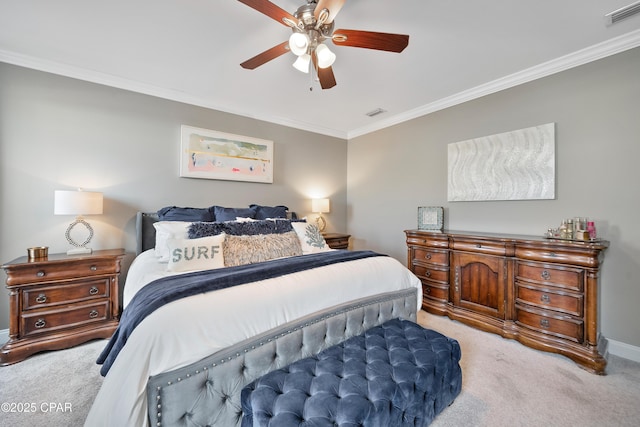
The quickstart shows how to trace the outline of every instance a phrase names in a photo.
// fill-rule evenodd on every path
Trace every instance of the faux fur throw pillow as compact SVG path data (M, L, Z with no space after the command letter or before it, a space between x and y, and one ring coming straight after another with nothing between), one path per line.
M223 245L224 262L226 267L256 263L278 258L302 255L301 245L297 235L294 231L284 233L274 234L242 235L243 236L226 235Z

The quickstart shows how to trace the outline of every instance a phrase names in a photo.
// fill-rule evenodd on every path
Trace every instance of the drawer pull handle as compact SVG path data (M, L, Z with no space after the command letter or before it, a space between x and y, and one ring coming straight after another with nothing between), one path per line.
M551 275L548 270L543 270L541 274L541 277L545 280L549 280L551 276Z
M432 257L433 256L429 253L428 252L425 256L426 259L430 260Z
M430 270L426 270L425 275L427 276L425 277L430 277L431 275L431 274Z
M91 319L98 317L98 311L94 310L92 310L89 314L89 318L93 318Z
M45 271L43 270L41 270L37 272L36 275L38 277L44 277L45 275Z
M90 268L91 271L97 271L97 267L96 265L92 265Z
M45 294L42 293L38 295L35 300L38 303L45 303L47 300L47 298Z
M41 328L45 327L46 323L44 319L38 319L35 323L34 327L35 326L37 328Z
M482 248L482 245L480 244L476 244L476 248Z
M427 287L425 290L426 293L429 294L431 293L431 288Z
M558 255L554 252L550 252L550 257L555 257Z
M545 294L544 293L541 297L541 301L546 304L548 304L550 303L550 299L549 295Z
M546 328L550 327L549 326L549 321L546 319L541 319L540 322L541 327Z
M89 291L89 294L92 295L96 295L99 291L97 287L93 286L92 286Z

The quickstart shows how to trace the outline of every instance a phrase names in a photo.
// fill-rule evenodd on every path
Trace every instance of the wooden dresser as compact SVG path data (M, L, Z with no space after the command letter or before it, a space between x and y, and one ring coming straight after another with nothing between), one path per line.
M609 242L602 240L587 242L546 239L541 237L449 231L438 233L407 229L408 266L423 282L423 308L433 314L444 315L480 329L513 339L533 348L565 355L590 372L604 374L606 361L598 349L598 308L599 270Z
M1 266L7 273L6 287L9 291L9 307L10 319L9 340L0 350L0 365L7 365L18 362L37 352L67 348L95 338L109 338L118 326L119 305L118 301L118 278L124 253L123 249L96 251L86 255L53 254L44 259L30 260L25 256Z

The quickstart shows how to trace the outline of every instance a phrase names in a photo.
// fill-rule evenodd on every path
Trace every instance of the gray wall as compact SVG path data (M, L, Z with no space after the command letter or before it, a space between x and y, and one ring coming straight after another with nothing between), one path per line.
M26 254L27 246L48 245L51 253L65 251L69 248L63 233L74 218L53 215L53 190L82 188L104 192L104 215L86 217L96 232L91 244L94 249L122 247L135 251L134 220L136 210L153 211L167 205L206 207L215 204L240 207L253 203L283 204L302 215L310 214L310 197L330 197L332 213L326 214L328 231L346 231L346 141L256 120L178 103L0 63L0 262L4 263ZM266 139L274 141L274 184L268 184L179 178L180 124ZM8 295L3 285L0 295L0 330L8 328ZM0 280L3 284L6 277L2 270Z
M406 263L406 249L403 230L417 228L417 206L445 206L445 227L455 230L541 235L550 227L557 227L564 218L586 216L595 220L599 236L610 240L611 245L606 253L601 278L601 330L605 337L636 347L640 346L640 273L640 229L639 225L640 199L640 47L608 58L406 122L402 124L350 140L348 146L348 230L354 237L354 247L383 251ZM556 199L544 201L447 202L447 144L483 136L525 128L552 122L556 122Z

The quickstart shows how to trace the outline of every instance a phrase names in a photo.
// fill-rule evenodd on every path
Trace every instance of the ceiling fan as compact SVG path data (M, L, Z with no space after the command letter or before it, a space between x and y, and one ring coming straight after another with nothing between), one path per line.
M303 72L308 73L311 63L316 72L322 89L328 89L337 85L331 65L335 62L336 56L324 42L330 39L335 45L365 48L400 53L408 46L409 35L342 29L334 30L334 19L347 0L307 0L307 4L299 7L292 15L268 0L238 0L241 2L292 29L293 33L288 40L273 47L240 64L244 69L254 69L290 51L299 56L292 66Z

